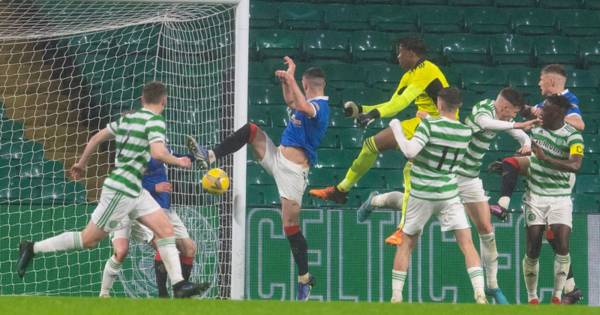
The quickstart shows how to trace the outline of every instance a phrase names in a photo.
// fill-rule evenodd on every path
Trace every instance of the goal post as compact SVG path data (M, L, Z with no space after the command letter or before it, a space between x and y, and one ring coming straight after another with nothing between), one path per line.
M114 143L103 145L90 159L85 180L76 183L68 178L68 169L81 154L88 138L124 112L140 107L141 88L147 81L160 80L166 84L169 95L165 115L169 146L175 153L185 153L185 135L193 135L202 144L213 146L247 121L247 95L249 0L118 0L96 1L73 0L19 1L0 2L0 16L5 22L0 25L0 232L0 294L71 295L98 295L103 267L112 252L110 241L103 241L98 248L87 251L39 255L24 279L17 278L14 268L19 240L38 240L69 230L80 230L85 226L97 202L102 183L113 165ZM197 168L190 170L169 168L169 179L173 186L172 207L181 217L198 246L192 274L192 281L211 281L212 288L205 294L207 298L244 299L245 244L246 152L242 150L216 165L229 172L233 188L221 196L208 195L200 190L200 180L204 172ZM129 253L112 293L137 297L156 296L153 268L153 250L149 245L131 241Z

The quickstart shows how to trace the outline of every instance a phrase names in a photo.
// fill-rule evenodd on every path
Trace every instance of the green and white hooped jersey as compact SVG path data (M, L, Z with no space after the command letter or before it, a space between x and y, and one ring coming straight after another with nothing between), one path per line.
M455 169L463 158L471 138L472 133L471 128L457 121L444 118L431 118L422 119L416 130L413 138L420 142L424 147L413 160L413 165L411 169L411 188L410 195L418 199L431 200L446 200L458 196L458 190L455 173Z
M163 117L152 112L146 109L141 109L133 113L124 115L116 121L112 122L107 125L107 130L116 137L117 149L115 160L115 167L105 181L103 187L117 191L131 197L138 197L142 189L142 178L150 158L150 143L157 142L166 142L166 125Z
M538 127L532 129L532 141L542 148L545 155L552 158L562 160L568 160L571 155L579 155L583 156L583 139L581 133L571 126L565 123L563 127L554 131ZM572 190L569 180L572 173L558 170L548 163L540 160L533 154L530 159L529 175L527 179L527 190L531 193L542 196L567 196L571 194Z
M465 155L458 167L456 173L462 176L473 178L479 177L480 171L485 154L489 149L499 132L500 131L484 130L476 121L477 117L486 116L492 119L497 119L493 100L489 99L486 99L481 101L474 106L470 115L465 120L465 124L471 128L473 132L472 138Z

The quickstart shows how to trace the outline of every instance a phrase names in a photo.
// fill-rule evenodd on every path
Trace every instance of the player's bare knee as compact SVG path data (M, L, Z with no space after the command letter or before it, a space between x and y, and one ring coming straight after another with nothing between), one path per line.
M186 238L181 240L181 248L179 249L183 256L190 257L194 257L197 249L196 243L191 239L190 238Z
M99 244L100 240L96 239L95 238L83 235L82 238L82 244L85 249L89 249L94 248Z
M493 227L491 223L489 222L478 222L477 227L479 235L485 235L493 233Z
M116 247L114 250L114 255L116 260L120 262L123 262L127 256L128 254L128 246L119 246L121 247Z

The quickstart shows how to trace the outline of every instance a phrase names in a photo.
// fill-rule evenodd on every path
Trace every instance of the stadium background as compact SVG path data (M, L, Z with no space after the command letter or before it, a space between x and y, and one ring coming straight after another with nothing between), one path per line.
M418 0L393 1L376 0L303 2L251 1L249 96L249 119L263 127L272 138L277 139L287 118L280 89L273 77L274 69L281 67L281 56L290 55L298 61L300 71L310 65L322 65L328 76L328 94L338 110L343 100L374 103L388 99L402 73L394 58L394 41L406 34L421 34L430 48L430 59L440 65L451 83L465 90L464 116L477 100L494 96L500 88L510 84L525 92L532 103L539 100L538 78L541 65L556 62L566 65L569 73L568 86L579 96L585 123L586 156L575 187L574 201L575 209L572 254L577 285L587 294L584 303L600 304L600 267L595 263L600 257L600 146L598 139L600 57L600 1L522 0ZM401 189L401 155L396 152L382 156L353 192L347 207L333 207L306 196L302 226L310 245L309 264L318 281L313 296L325 300L354 300L387 301L391 291L389 277L394 249L383 245L383 238L394 229L399 216L393 212L378 212L369 223L356 224L354 209L373 189L381 191ZM0 202L0 270L12 270L14 242L20 235L11 235L6 222L18 222L32 234L49 235L58 230L84 226L87 217L43 224L44 219L20 214L14 209L24 203L42 208L49 203L74 204L67 207L55 207L49 217L67 216L85 205L86 195L84 186L66 180L64 166L71 161L43 159L44 148L27 128L27 116L14 114L14 104L4 98L2 109L2 143L20 144L0 147ZM248 162L246 294L248 298L290 299L294 295L295 273L277 211L278 197L274 183L256 163ZM414 257L406 294L410 301L471 301L470 285L457 249L451 238L441 234L434 223L429 225ZM319 164L310 172L310 186L321 186L338 181L357 153L364 137L375 133L387 123L381 122L363 132L334 108L328 133L319 152ZM61 274L62 270L36 271L36 283L14 285L16 276L1 272L2 294L38 293L48 289L59 290L60 294L80 295L82 291L96 291L91 285L99 282L104 257L108 257L110 250L105 242L100 250L77 256L77 269L90 277L64 278L60 281L43 282ZM525 301L525 291L519 266L524 244L522 216L515 214L508 223L496 224L500 261L499 281L510 301ZM545 245L541 263L540 288L552 287L552 263L550 250ZM486 158L487 162L513 152L517 142L503 135ZM482 172L484 182L492 197L499 191L499 177ZM145 80L143 69L127 68L140 86ZM93 81L93 68L75 68L84 78ZM50 265L73 264L72 256L64 256ZM91 120L89 129L92 133L103 122ZM402 118L414 115L413 109L401 113ZM513 198L513 207L519 209L519 198ZM106 113L89 113L98 117L107 117ZM548 290L541 297L548 300Z

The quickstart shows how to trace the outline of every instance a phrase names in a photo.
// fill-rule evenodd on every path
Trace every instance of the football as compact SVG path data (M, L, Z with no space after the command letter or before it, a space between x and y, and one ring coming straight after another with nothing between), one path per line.
M226 172L219 168L213 168L208 171L202 178L202 186L203 190L212 194L222 194L229 189L230 181L228 176Z

